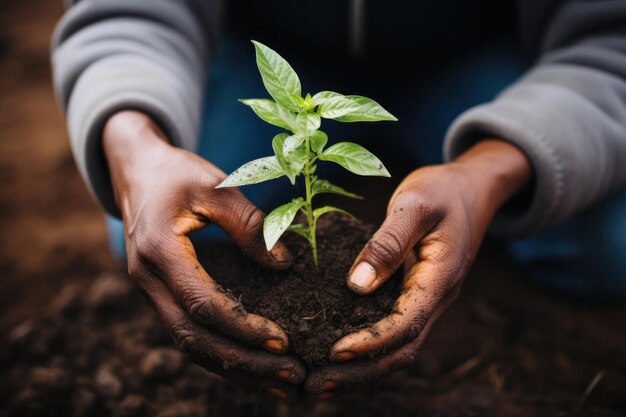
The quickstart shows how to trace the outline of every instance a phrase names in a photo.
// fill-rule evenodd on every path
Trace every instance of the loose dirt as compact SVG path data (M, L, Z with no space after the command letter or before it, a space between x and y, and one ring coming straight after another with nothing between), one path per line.
M315 267L312 261L311 250L306 240L294 234L286 233L284 240L294 257L294 265L286 271L278 273L261 268L244 258L240 252L231 245L210 249L205 257L202 252L205 269L249 311L269 318L285 329L290 339L290 350L310 367L316 367L329 363L328 358L329 349L336 340L359 329L366 328L390 313L399 293L401 276L395 276L373 296L360 296L353 293L346 286L345 279L352 263L375 229L343 215L331 213L319 219L318 226L319 268Z

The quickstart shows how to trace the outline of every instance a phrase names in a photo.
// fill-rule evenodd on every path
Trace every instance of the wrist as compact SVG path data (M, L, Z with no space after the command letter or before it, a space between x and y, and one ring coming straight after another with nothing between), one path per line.
M105 157L107 161L115 197L117 202L125 195L130 185L143 178L142 172L146 171L146 164L154 161L154 151L158 152L169 145L164 135L150 117L137 111L121 111L111 116L107 121L103 130L102 144Z
M166 141L165 137L154 121L147 115L137 111L125 110L113 114L107 121L103 129L103 141L102 143L105 156L109 164L125 163L132 160L152 146L162 146Z
M502 205L522 191L532 180L533 171L530 162L524 152L514 145L503 140L489 138L479 142L451 163L464 169L463 170L478 187L473 188L482 192L484 200L488 202L490 210L495 213Z

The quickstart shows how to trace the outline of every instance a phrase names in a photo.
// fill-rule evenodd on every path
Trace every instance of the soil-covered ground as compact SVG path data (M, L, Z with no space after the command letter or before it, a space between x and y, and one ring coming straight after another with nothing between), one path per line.
M422 349L415 366L380 382L375 388L326 402L286 405L239 388L191 364L174 349L155 314L125 276L123 267L109 256L102 214L90 199L76 172L63 125L51 93L48 54L50 32L62 12L61 1L24 0L0 5L0 231L0 417L9 416L291 416L451 416L482 415L533 416L577 415L610 416L626 415L626 306L581 306L556 298L530 286L524 276L509 265L500 247L494 244L481 253L459 299L440 319ZM375 214L384 212L384 192L379 200L368 199L368 206Z

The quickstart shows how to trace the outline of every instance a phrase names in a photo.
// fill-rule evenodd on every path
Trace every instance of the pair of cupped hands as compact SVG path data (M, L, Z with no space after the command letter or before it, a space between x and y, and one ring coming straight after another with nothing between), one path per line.
M453 162L418 169L406 177L390 199L386 220L360 253L347 277L347 287L359 294L372 294L402 265L405 269L403 289L391 313L370 328L343 337L331 347L329 366L308 373L300 360L288 353L289 338L278 325L263 317L241 311L230 297L224 293L199 263L188 234L213 222L224 229L247 256L265 267L276 269L288 269L292 260L290 253L279 241L270 252L266 250L262 235L264 214L234 188L214 188L227 176L222 170L195 154L173 146L148 116L134 111L121 111L109 118L103 132L103 147L110 171L115 199L124 221L129 275L150 299L175 342L194 362L237 383L256 386L279 398L294 399L304 390L309 397L324 399L377 381L389 374L411 365L432 324L456 297L494 214L503 203L520 191L529 180L531 167L523 153L505 141L490 139L480 141Z

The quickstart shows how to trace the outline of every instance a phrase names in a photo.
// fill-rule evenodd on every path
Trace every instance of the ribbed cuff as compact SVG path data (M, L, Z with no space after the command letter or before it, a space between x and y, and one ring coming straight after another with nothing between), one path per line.
M173 145L193 150L196 144L198 128L198 114L197 103L189 103L189 96L185 101L185 94L175 87L180 84L171 74L148 59L134 56L114 56L100 61L82 74L72 93L67 111L69 128L72 146L79 169L91 193L107 212L120 218L120 212L114 200L109 172L102 146L102 131L105 123L111 115L121 110L136 110L146 113L159 125Z

